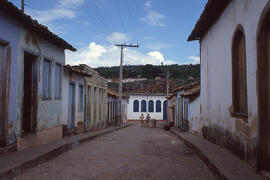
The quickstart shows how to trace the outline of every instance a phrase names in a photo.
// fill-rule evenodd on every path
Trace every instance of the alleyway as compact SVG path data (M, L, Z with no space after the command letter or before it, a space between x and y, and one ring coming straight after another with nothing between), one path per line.
M101 137L97 138L63 154L56 158L27 171L19 177L14 178L27 180L34 179L58 179L56 180L65 179L121 179L162 179L166 180L177 179L216 179L210 171L204 164L186 145L173 135L161 129L141 128L137 124Z

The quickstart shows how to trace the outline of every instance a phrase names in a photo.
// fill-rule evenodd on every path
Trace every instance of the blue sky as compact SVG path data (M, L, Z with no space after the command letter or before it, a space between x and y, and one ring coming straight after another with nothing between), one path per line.
M71 64L76 64L85 63L92 67L119 65L120 52L119 48L114 46L115 43L128 43L139 44L140 48L126 48L124 54L125 60L125 64L159 64L162 62L165 64L187 64L191 63L195 64L199 62L199 42L187 42L188 37L200 15L207 1L189 0L90 0L25 0L26 5L25 12L30 15L41 23L48 26L50 30L54 32L77 48L77 52L66 51L66 63ZM16 5L20 8L20 0L11 0Z

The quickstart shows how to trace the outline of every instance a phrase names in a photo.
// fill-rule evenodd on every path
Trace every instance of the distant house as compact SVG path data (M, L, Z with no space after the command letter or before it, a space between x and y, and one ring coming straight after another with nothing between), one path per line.
M123 83L137 82L145 81L148 79L144 78L125 78L127 79L123 79Z
M62 114L61 108L63 98L61 93L63 64L65 64L65 54L64 50L68 50L75 51L76 49L42 25L18 9L11 3L5 0L0 0L0 22L1 26L0 31L0 81L1 85L0 92L1 96L0 111L0 147L12 144L17 143L17 149L20 150L38 144L42 144L62 138L62 128L61 124Z
M109 127L111 125L117 125L118 115L118 94L110 90L108 90L107 93L108 98L107 96L108 109L107 114L108 112L107 118L108 116L108 123Z
M107 81L102 77L98 75L98 73L88 66L84 65L73 66L66 65L64 68L63 81L63 85L62 92L64 97L62 107L63 116L61 124L64 125L67 130L73 130L78 132L78 133L94 129L107 127L108 124L107 119Z
M189 131L190 129L191 122L195 117L194 118L195 113L199 112L199 108L198 108L193 104L197 104L199 98L198 98L200 90L200 82L195 82L190 84L178 87L171 91L172 95L167 98L168 100L168 120L172 122L174 122L174 126L178 128L182 131ZM199 118L199 115L195 116Z
M219 1L209 0L200 18L188 39L189 41L200 40L201 74L200 111L200 118L196 123L192 125L192 129L211 141L223 146L248 163L262 170L270 172L270 108L269 100L270 94L270 68L269 64L270 56L269 52L270 42L270 4L269 0L221 0Z
M142 93L129 93L128 95L129 97L127 107L127 119L130 120L139 120L140 115L142 114L146 117L147 114L149 113L152 119L161 120L166 120L167 118L167 103L166 96L165 94L155 93L146 94Z

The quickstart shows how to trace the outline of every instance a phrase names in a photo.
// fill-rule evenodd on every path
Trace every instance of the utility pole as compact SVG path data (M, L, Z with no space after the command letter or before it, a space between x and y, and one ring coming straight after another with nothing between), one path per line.
M169 95L169 69L167 65L167 78L166 83L167 81L166 86L167 89L166 92L167 98Z
M137 48L139 47L138 43L137 45L131 45L133 44L128 45L124 43L125 44L118 44L114 45L117 46L121 48L120 62L120 66L119 81L119 113L118 111L119 115L118 118L119 116L118 126L121 126L122 124L122 88L123 72L123 52L124 48L129 47Z
M25 5L24 0L21 0L21 9L24 14L24 7Z
M166 94L167 98L168 98L169 94L169 67L167 64L167 78L166 89L167 87ZM166 112L168 113L168 101L167 99L166 108ZM166 116L167 123L169 121L167 117Z

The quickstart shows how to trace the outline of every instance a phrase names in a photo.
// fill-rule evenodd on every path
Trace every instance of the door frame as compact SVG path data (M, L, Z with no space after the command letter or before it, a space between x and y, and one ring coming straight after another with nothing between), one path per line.
M70 81L68 84L68 93L69 91L68 96L68 121L67 125L68 129L74 129L75 127L75 117L76 101L75 103L76 99L75 100L76 92L76 83L74 81ZM73 115L72 112L71 112L69 112L70 102L71 98L70 100L71 97L70 96L70 88L71 84L74 88L72 99L73 103L74 103L71 108L73 109ZM72 118L71 116L70 118L70 114L71 113ZM69 125L70 122L70 127Z
M3 88L4 90L5 101L4 102L0 102L5 108L1 109L0 112L0 130L4 132L3 133L2 137L0 137L0 147L3 146L5 146L7 142L8 131L7 130L8 119L9 109L9 105L10 87L10 79L11 61L11 49L10 44L9 42L2 39L0 39L0 43L2 46L6 46L7 50L6 69L6 75L4 84L5 88Z
M269 131L270 129L270 122L268 122L264 120L263 116L264 116L265 111L263 99L265 94L270 95L269 91L268 93L263 90L264 88L268 88L263 82L263 78L262 78L265 73L270 74L270 69L268 64L268 70L262 68L262 65L263 61L267 61L263 59L263 56L266 50L261 48L263 44L264 46L265 41L261 41L266 38L264 37L265 33L264 26L265 26L265 22L270 19L270 2L268 2L263 10L258 24L256 40L257 52L257 82L256 87L257 85L258 111L258 131L257 152L257 167L262 170L266 170L269 171L270 169L268 163L270 162L268 162L270 158L270 150L269 145L269 141L270 137L268 137L268 144L266 143L267 141L264 136L267 136L267 131ZM268 114L267 117L268 121L269 121L270 117ZM270 55L270 54L268 54L268 59L269 61ZM268 132L268 136L270 136L270 133ZM266 124L267 129L264 127ZM270 85L268 82L268 86ZM270 24L269 27L267 28L270 28ZM268 153L267 151L268 148Z
M38 86L40 75L39 70L40 72L39 65L40 61L41 63L41 58L38 53L35 52L31 50L24 48L22 48L22 63L23 61L22 68L22 78L23 76L22 89L23 94L22 97L22 115L20 133L21 131L21 137L24 136L23 131L23 122L24 104L24 71L25 53L27 53L33 56L34 56L33 63L32 61L33 80L32 78L33 83L32 88L31 86L33 92L32 96L31 111L31 122L32 126L31 129L31 133L37 133L38 121L37 115L38 105Z

